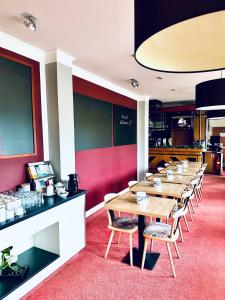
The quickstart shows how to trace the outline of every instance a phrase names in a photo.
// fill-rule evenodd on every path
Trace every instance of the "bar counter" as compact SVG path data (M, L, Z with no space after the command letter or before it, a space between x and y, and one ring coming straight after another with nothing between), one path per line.
M163 166L165 162L171 161L190 160L188 161L202 162L202 149L200 148L169 148L164 147L166 148L149 148L149 166L150 170L155 170L158 166Z

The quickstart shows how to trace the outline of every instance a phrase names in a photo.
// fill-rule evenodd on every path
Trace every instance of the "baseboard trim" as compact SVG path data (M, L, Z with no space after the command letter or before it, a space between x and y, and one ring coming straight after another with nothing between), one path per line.
M86 210L85 217L86 218L87 218L104 207L104 201L102 201L102 202L98 204L92 208L87 211ZM127 188L118 193L120 195L129 191L129 188Z

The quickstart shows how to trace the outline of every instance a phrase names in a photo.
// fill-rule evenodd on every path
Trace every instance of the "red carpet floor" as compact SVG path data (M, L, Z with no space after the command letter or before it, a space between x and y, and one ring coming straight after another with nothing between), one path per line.
M122 236L120 245L112 244L107 260L103 258L110 233L107 228L106 213L102 211L94 216L90 217L87 223L87 247L83 250L67 265L56 274L25 297L28 300L40 299L44 300L73 299L133 299L200 299L210 299L219 300L225 299L225 177L213 176L205 176L203 199L199 208L196 208L196 213L192 222L189 222L191 232L187 233L183 225L184 243L178 242L181 259L177 259L173 247L171 247L174 257L177 278L172 278L172 272L165 243L155 242L153 250L162 253L153 271L146 270L142 271L136 267L131 267L120 262L128 250L128 240L127 236ZM134 242L137 244L137 237Z

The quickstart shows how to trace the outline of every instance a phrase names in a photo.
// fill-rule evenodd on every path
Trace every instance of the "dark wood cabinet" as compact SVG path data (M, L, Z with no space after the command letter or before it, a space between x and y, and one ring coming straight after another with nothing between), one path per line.
M199 114L201 115L195 115L194 120L194 141L205 141L206 137L206 117L207 116Z

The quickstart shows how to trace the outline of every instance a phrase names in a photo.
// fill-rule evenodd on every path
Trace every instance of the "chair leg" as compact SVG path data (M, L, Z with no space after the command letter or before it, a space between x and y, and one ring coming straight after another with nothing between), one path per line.
M181 238L181 242L184 242L182 230L180 223L179 222L178 229L179 227L179 231Z
M172 269L173 273L173 276L176 277L175 269L173 261L170 247L169 243L166 243L169 257Z
M199 196L198 189L194 190L196 191L195 194L196 198L195 196L196 201L198 207L199 205Z
M178 248L176 242L173 243L177 254L177 257L180 258L180 256Z
M184 214L183 218L184 216L184 220L188 233L190 231L189 227L186 216Z
M145 237L144 246L144 247L142 259L141 269L145 268L144 267L144 266L146 255L148 243L148 241Z
M150 245L150 252L152 252L153 246L153 240L151 238Z
M191 222L193 220L191 210L189 202L188 205L188 210Z
M190 200L190 203L189 201L193 214L195 214L195 212L192 200Z
M130 244L130 265L133 266L133 254L132 239L132 235L130 232L129 236Z
M120 243L121 233L122 232L119 232L118 241L118 245Z
M106 259L111 245L111 243L114 235L114 231L112 231L110 236L106 251L105 256Z

